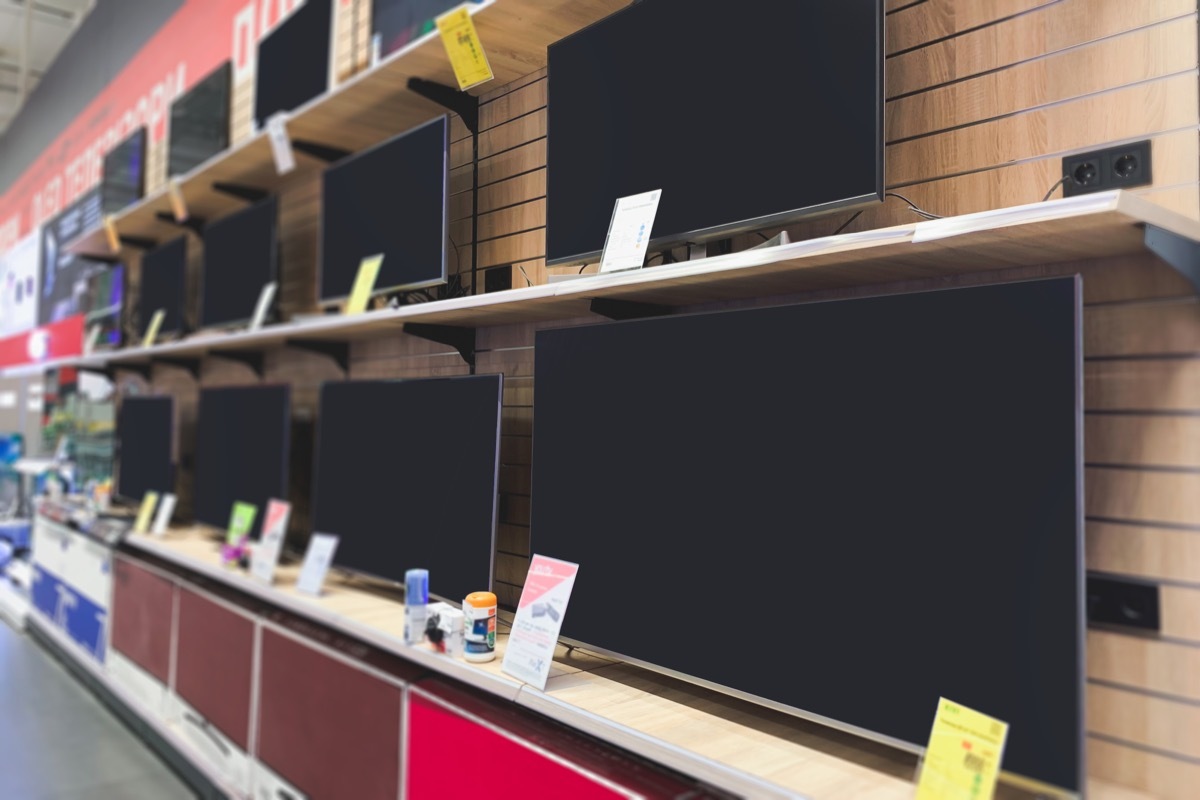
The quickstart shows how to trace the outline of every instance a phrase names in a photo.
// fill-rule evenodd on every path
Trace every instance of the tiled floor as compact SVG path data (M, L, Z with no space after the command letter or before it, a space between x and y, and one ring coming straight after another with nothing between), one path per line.
M191 791L154 753L31 639L0 622L0 798L15 800L166 800L194 797Z

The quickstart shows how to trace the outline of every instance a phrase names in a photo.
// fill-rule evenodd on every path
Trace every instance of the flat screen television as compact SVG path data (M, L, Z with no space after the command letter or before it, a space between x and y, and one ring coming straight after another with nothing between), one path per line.
M125 139L114 147L104 156L102 169L101 190L102 206L105 214L115 214L144 196L146 140L146 127L139 127Z
M617 198L655 190L663 191L649 246L653 248L710 240L740 231L785 224L807 215L883 200L883 0L792 0L751 0L734 8L722 3L685 3L680 0L642 0L548 47L547 262L553 264L584 263L599 260Z
M331 52L332 2L328 0L306 0L303 4L259 42L257 54L254 115L257 128L262 129L269 118L278 112L292 111L328 90Z
M230 147L231 63L227 61L203 78L171 105L168 150L168 174L172 176L183 175Z
M185 328L185 313L187 254L187 240L185 236L180 236L146 253L142 258L138 304L139 313L137 327L139 335L144 335L156 311L161 309L165 312L159 334L181 334Z
M491 588L496 516L502 376L488 375L427 380L330 382L322 385L314 462L313 528L317 532L337 534L340 540L335 562L342 566L401 583L408 568L429 569L431 592L449 602L460 603L468 593Z
M914 751L926 744L940 696L1009 722L1003 770L1073 792L1082 788L1083 611L1080 296L1076 278L1040 281L539 331L536 338L531 538L533 552L581 564L561 633L568 640ZM679 600L699 592L712 597L694 608Z
M462 4L457 0L373 0L371 13L372 45L374 54L381 59L429 32L436 30L435 19L444 13Z
M89 284L90 298L84 324L89 328L94 325L102 327L98 343L114 347L121 345L124 304L124 284L125 268L123 264L116 264L108 268L99 270L91 276Z
M290 450L290 389L287 385L205 388L200 390L195 446L194 513L197 521L221 529L227 529L234 502L254 503L258 511L251 538L258 539L267 502L271 499L287 500Z
M319 300L327 304L349 296L363 258L382 253L384 257L375 286L376 293L436 285L446 282L446 255L448 236L448 119L442 116L332 166L323 174L320 244Z
M227 326L251 321L263 287L268 283L278 281L278 204L276 198L272 196L236 213L221 219L205 227L203 233L203 273L202 280L201 327Z
M130 502L140 502L147 492L171 493L175 491L175 463L173 455L174 409L172 396L130 396L122 400L117 421L117 464L116 495Z

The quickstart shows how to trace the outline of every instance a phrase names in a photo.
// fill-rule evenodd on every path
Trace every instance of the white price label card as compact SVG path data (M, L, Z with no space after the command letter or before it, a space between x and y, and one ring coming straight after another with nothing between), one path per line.
M320 596L327 573L332 564L339 540L338 536L316 533L311 537L297 585L299 591L315 596Z
M601 261L600 273L641 268L645 260L655 219L661 198L661 189L621 198L616 201Z
M167 493L163 495L159 503L151 531L156 536L160 536L164 535L170 523L177 501L176 495Z
M566 613L579 565L539 555L533 555L503 658L502 671L544 691L563 619Z
M265 284L261 292L251 321L248 330L253 331L259 330L262 326L277 291L278 284L274 280Z
M286 128L287 116L286 112L280 112L268 118L266 129L278 175L284 175L294 170L296 163L290 139Z
M94 351L102 330L100 324L93 324L88 330L87 338L83 349L84 355L91 355Z
M260 540L258 544L253 547L251 563L251 574L257 580L268 585L272 584L286 535L291 509L290 503L273 499L268 502Z

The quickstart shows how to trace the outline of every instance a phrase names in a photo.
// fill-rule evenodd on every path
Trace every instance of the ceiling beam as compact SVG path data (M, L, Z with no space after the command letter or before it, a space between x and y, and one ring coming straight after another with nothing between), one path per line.
M27 7L31 7L33 12L46 21L70 28L74 26L84 12L61 8L40 0L23 0L3 0L0 4L0 12L25 15Z

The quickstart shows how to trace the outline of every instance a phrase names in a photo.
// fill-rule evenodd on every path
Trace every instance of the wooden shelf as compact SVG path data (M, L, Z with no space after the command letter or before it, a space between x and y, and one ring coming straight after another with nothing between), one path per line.
M408 45L380 62L291 113L287 126L292 141L305 141L357 152L445 113L444 108L407 89L410 77L458 86L438 34L434 31ZM478 95L546 66L547 46L623 7L628 0L489 0L469 7L496 79L470 91ZM261 131L179 178L179 185L191 218L212 221L244 207L245 201L213 188L221 182L272 192L292 176L277 175L267 135ZM172 213L168 191L165 187L114 216L119 235L158 242L180 235L180 227L157 216ZM88 231L65 247L69 252L101 259L114 258L103 228ZM326 167L323 161L296 151L296 173L316 172Z
M497 660L486 664L473 664L403 643L403 603L361 590L337 573L331 573L320 599L296 591L299 565L280 566L273 587L252 580L245 571L221 566L218 535L203 528L175 528L162 537L132 534L125 541L129 546L295 614L323 624L440 674L523 706L610 743L743 796L769 798L873 797L879 800L907 800L912 797L915 756L625 664L559 647L544 693L500 672L507 634L497 636ZM1091 779L1088 796L1108 800L1141 800L1144 796Z
M271 326L252 332L198 335L185 340L3 370L0 376L25 375L52 367L74 366L89 369L110 369L151 364L155 359L201 358L215 351L259 351L283 347L296 340L347 342L402 332L411 323L468 327L559 321L592 315L592 300L613 300L670 307L696 306L740 299L985 272L1147 252L1145 232L1148 225L1179 237L1182 242L1200 242L1200 223L1123 192L1110 192L886 229L830 237L662 267L587 277L545 285L347 316L334 315Z

